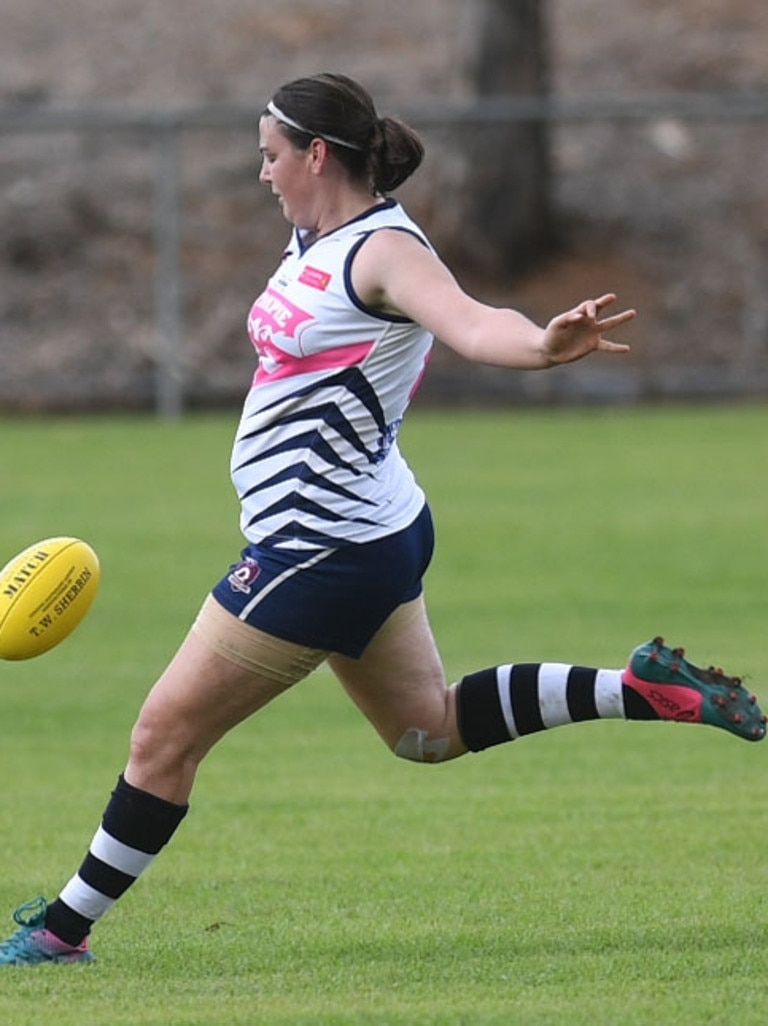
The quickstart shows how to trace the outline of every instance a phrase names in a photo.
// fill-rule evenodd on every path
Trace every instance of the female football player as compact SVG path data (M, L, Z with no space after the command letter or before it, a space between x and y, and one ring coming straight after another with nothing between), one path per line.
M212 589L174 659L149 693L132 733L129 757L83 861L55 900L33 899L15 912L18 930L0 946L0 963L90 962L89 932L151 863L184 818L198 766L220 737L325 662L395 755L420 763L438 763L556 726L597 718L667 719L718 726L751 741L765 736L765 717L737 679L698 669L658 639L636 648L626 669L600 669L556 663L516 662L479 670L449 687L427 617L422 582L433 551L433 526L424 494L398 449L398 431L436 337L468 359L505 368L540 371L595 354L620 357L629 347L605 337L635 316L632 310L609 314L613 294L589 298L540 327L513 309L493 308L464 292L419 227L391 195L422 162L423 145L407 124L378 115L366 90L340 74L321 74L287 83L272 96L260 119L261 182L270 189L293 231L280 263L250 312L247 327L259 361L234 442L231 471L241 506L242 556Z

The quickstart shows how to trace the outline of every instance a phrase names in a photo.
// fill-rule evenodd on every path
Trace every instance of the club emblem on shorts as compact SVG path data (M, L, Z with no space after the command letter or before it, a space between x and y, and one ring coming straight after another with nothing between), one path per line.
M251 586L261 573L261 569L257 561L250 557L247 558L235 566L227 578L230 588L234 591L238 591L247 595L251 593Z

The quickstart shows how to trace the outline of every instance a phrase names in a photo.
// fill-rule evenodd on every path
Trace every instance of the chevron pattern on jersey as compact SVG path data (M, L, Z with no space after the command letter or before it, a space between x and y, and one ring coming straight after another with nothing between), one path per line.
M386 201L307 245L296 228L279 266L252 307L248 319L248 334L260 359L238 428L231 459L232 480L241 503L241 527L250 543L297 549L371 541L401 529L411 523L423 506L424 495L396 444L401 422L424 371L433 340L430 332L412 321L365 305L354 292L352 262L367 236L380 229L408 230L428 245L421 232L396 202Z
M268 491L278 493L278 497L249 516L245 523L246 529L284 514L293 514L289 524L266 537L262 544L278 543L286 533L310 541L301 525L307 521L337 523L350 520L354 523L376 525L376 520L339 512L328 503L331 497L369 506L376 505L330 476L335 471L353 479L366 471L344 457L336 446L340 442L361 456L368 467L376 466L386 456L388 432L382 408L368 380L359 368L352 367L310 384L265 406L252 419L276 413L278 407L289 407L298 400L318 399L293 413L278 414L281 429L312 424L312 430L298 432L264 449L260 449L234 468L234 473L249 467L295 456L295 462L285 463L268 476L255 482L240 497L241 502ZM364 424L377 428L376 448L368 446L339 406L346 392L365 410ZM238 445L254 440L273 431L271 415L268 423L238 436ZM314 530L310 533L312 542L334 543L334 537ZM315 470L308 461L313 458L327 465L328 471ZM329 392L337 397L335 401L327 401L322 397Z

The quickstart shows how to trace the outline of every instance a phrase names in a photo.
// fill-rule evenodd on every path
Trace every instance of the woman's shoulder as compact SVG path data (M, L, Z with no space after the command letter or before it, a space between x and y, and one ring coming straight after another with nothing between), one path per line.
M426 233L398 201L392 198L388 198L376 206L371 208L365 221L360 224L361 231L372 230L377 231L388 228L393 228L408 231L426 240Z

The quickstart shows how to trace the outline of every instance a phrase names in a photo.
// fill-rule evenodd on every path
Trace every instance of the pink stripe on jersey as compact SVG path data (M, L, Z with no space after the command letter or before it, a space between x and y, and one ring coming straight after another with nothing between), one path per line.
M288 377L293 375L325 370L347 368L363 362L374 345L374 341L366 341L319 352L311 356L295 356L280 349L271 343L261 343L262 357L254 377L255 385Z

